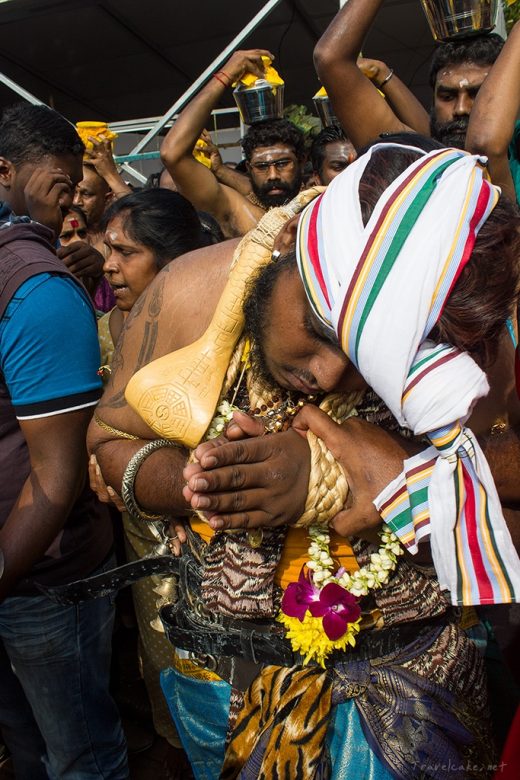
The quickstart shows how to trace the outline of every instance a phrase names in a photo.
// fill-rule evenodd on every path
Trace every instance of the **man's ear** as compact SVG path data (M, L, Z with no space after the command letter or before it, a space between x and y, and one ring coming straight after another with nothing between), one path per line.
M5 158L0 156L0 185L6 189L10 188L14 177L16 172L16 169L13 163Z
M116 198L116 197L114 193L111 189L104 195L105 201L105 208L107 208Z
M298 213L287 221L275 238L273 246L273 251L276 250L283 256L288 253L294 248L296 241L298 224L301 214Z

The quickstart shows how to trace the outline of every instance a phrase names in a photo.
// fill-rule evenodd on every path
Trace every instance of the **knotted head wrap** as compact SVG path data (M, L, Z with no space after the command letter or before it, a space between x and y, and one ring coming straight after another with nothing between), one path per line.
M373 502L382 516L410 552L416 553L419 540L430 535L433 559L441 587L449 590L453 605L517 602L520 591L520 564L504 520L497 492L486 459L473 433L464 425L477 400L489 392L486 376L470 355L447 344L436 344L428 338L460 274L470 258L478 232L498 201L500 191L488 181L484 159L453 149L435 150L425 155L419 148L378 143L331 182L326 192L308 205L300 218L297 242L298 267L312 308L321 321L336 332L342 348L372 389L383 399L400 424L429 439L431 446L404 462L403 472ZM380 197L366 226L361 217L359 182L375 151L391 147L413 150L422 155L388 186Z

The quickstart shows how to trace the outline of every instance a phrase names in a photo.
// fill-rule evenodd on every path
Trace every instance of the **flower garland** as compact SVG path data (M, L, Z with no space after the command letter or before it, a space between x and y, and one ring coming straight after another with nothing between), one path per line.
M217 437L224 432L227 425L232 419L234 411L238 411L238 408L224 399L216 409L217 414L213 418L203 440L208 441Z
M394 533L384 524L380 535L382 544L377 553L371 554L369 564L351 574L341 567L333 574L334 562L330 554L330 535L320 526L309 526L310 543L309 548L310 559L302 569L298 582L290 583L285 590L277 618L285 627L293 650L304 656L303 665L313 660L324 668L326 658L335 650L345 650L348 645L355 646L355 635L360 631L361 612L357 598L367 595L370 590L379 588L388 581L390 574L396 567L398 556L404 553Z

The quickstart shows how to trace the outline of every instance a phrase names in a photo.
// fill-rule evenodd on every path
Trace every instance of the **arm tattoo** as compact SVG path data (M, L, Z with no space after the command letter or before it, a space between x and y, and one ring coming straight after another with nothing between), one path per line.
M156 345L158 333L158 320L162 307L165 280L163 276L153 291L148 307L148 318L145 324L143 339L141 345L137 362L136 371L151 361L152 355Z
M150 362L156 345L158 334L158 319L162 307L165 279L161 278L153 292L148 307L148 318L145 323L143 336L135 368L135 372ZM111 381L113 382L116 374L123 368L124 362L122 351L125 335L143 309L147 296L143 293L134 305L127 319L114 354L111 367ZM112 408L123 408L126 404L125 393L124 389L103 401L103 405Z

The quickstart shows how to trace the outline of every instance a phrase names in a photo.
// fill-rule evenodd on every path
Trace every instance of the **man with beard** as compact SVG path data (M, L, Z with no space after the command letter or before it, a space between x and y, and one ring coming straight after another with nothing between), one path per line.
M430 83L434 92L433 103L430 114L430 128L432 137L444 145L464 149L470 114L477 94L502 48L504 42L498 34L490 34L444 44L435 49L430 68Z
M358 150L380 135L410 131L425 132L408 120L402 121L389 100L384 98L363 75L357 65L358 55L382 5L384 0L349 0L334 18L315 48L314 59L317 72L334 106L334 110L345 132ZM445 146L464 148L470 112L479 89L503 46L503 39L498 34L488 34L439 45L433 56L430 72L430 82L435 94L430 117L431 136ZM389 67L386 73L382 73L376 85L384 94L395 73ZM410 101L415 99L410 92Z
M236 51L221 71L216 72L208 83L182 112L163 142L161 150L162 161L176 183L178 191L191 201L197 210L210 213L218 222L226 238L241 236L253 228L269 208L287 203L297 194L301 186L305 153L302 133L292 123L282 119L267 120L253 124L242 140L242 144L252 185L252 193L247 196L218 180L212 171L193 157L192 151L206 124L212 111L228 87L237 82L245 73L251 73L260 78L265 78L263 58L275 59L267 50Z

